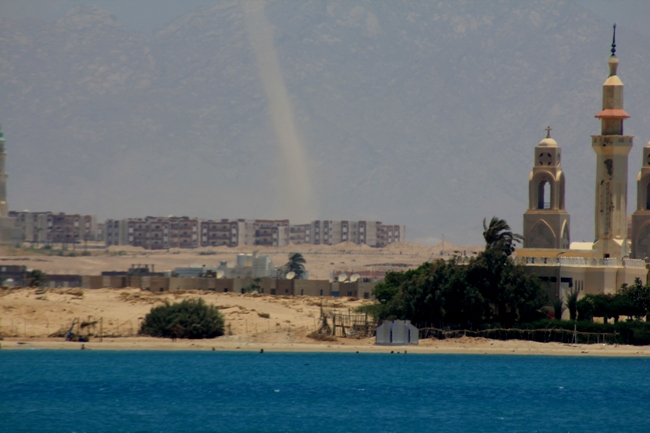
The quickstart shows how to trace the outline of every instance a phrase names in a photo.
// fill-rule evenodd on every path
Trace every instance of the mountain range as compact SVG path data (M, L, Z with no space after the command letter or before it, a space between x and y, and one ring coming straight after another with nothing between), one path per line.
M98 214L101 219L175 214L214 218L290 218L295 224L312 219L368 219L407 225L407 240L434 243L443 237L455 243L480 244L483 218L499 216L521 233L522 215L528 206L528 177L536 144L545 137L547 124L563 152L562 164L567 178L567 209L572 217L572 241L593 239L595 157L589 136L600 132L598 114L612 36L611 25L569 1L460 1L456 2L339 0L267 1L262 11L250 12L243 2L224 0L211 7L196 9L147 35L130 30L104 9L94 6L77 6L58 21L0 19L0 121L7 141L10 208ZM649 39L619 25L617 32L618 72L626 87L626 133L637 137L629 161L628 211L635 209L635 179L641 165L641 149L650 139L650 87L647 82L650 48ZM283 131L294 128L303 155L296 160L283 145ZM282 74L269 82L273 67L255 45L262 37ZM288 104L273 104L279 92L284 89ZM256 29L265 22L270 31L265 39ZM307 178L295 175L302 168ZM306 184L312 199L305 199ZM250 20L253 13L264 22Z

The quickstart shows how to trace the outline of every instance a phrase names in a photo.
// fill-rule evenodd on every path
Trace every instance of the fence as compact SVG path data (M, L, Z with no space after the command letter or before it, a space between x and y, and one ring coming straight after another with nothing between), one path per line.
M431 327L419 329L419 336L421 339L432 338L441 339L467 337L479 337L500 340L524 340L540 342L556 342L574 344L613 344L617 342L618 333L603 333L581 332L574 330L570 330L557 328L541 329L507 329L501 328L476 331L470 330L447 330Z
M0 318L0 337L26 338L41 337L45 336L49 338L65 338L70 333L77 339L80 337L87 339L91 338L99 339L103 338L126 337L132 337L137 335L140 323L140 318L135 323L131 320L121 321L112 319L96 318L89 316L85 319L77 318L72 319L69 325L64 325L57 328L50 328L50 323L48 319L41 320L21 318L4 319Z

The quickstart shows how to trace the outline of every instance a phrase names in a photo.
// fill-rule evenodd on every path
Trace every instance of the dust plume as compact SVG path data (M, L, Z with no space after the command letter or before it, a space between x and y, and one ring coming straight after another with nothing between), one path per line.
M308 222L317 218L316 201L308 171L304 145L301 140L295 123L293 109L287 91L273 41L273 30L265 15L265 1L242 0L249 42L256 56L259 74L266 96L274 132L282 158L283 164L277 172L280 177L278 196L279 214L300 222Z

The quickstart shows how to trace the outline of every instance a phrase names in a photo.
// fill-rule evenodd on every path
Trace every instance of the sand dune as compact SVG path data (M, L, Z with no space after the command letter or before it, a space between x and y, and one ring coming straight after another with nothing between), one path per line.
M501 341L465 337L445 340L421 340L419 345L387 347L374 345L374 338L338 338L334 341L316 341L306 336L318 328L321 307L343 313L370 302L353 298L282 297L278 296L201 292L171 292L157 294L137 289L103 289L93 290L74 288L70 289L5 289L0 292L0 334L4 339L0 342L2 349L20 349L31 348L80 350L81 343L65 342L61 336L47 337L53 334L63 335L75 319L92 324L87 330L83 327L81 334L88 332L98 335L101 321L104 338L93 337L84 345L85 349L106 350L218 350L351 352L396 353L404 354L433 353L603 356L650 356L650 347L602 345L574 345L555 343L539 343L519 340ZM215 339L203 340L171 340L137 336L138 325L151 307L167 301L172 301L200 297L208 303L218 306L226 318L226 335Z

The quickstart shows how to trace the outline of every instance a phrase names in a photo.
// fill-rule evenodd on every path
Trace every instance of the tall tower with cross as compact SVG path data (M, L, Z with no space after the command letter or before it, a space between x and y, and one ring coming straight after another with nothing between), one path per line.
M633 137L624 135L623 125L624 119L631 117L623 110L623 84L617 74L618 60L616 56L615 32L616 28L614 24L614 33L612 42L611 55L608 62L609 68L609 76L603 85L602 98L602 109L595 117L601 120L601 135L592 135L592 147L597 155L596 170L595 199L595 240L593 248L596 257L603 258L614 257L618 258L628 255L629 251L627 236L627 194L628 156L633 144Z
M549 125L546 129L546 137L535 147L533 168L529 177L529 206L524 215L524 248L544 248L565 249L569 248L570 240L570 217L565 208L565 178L561 165L561 150L556 142L550 135L551 129Z

